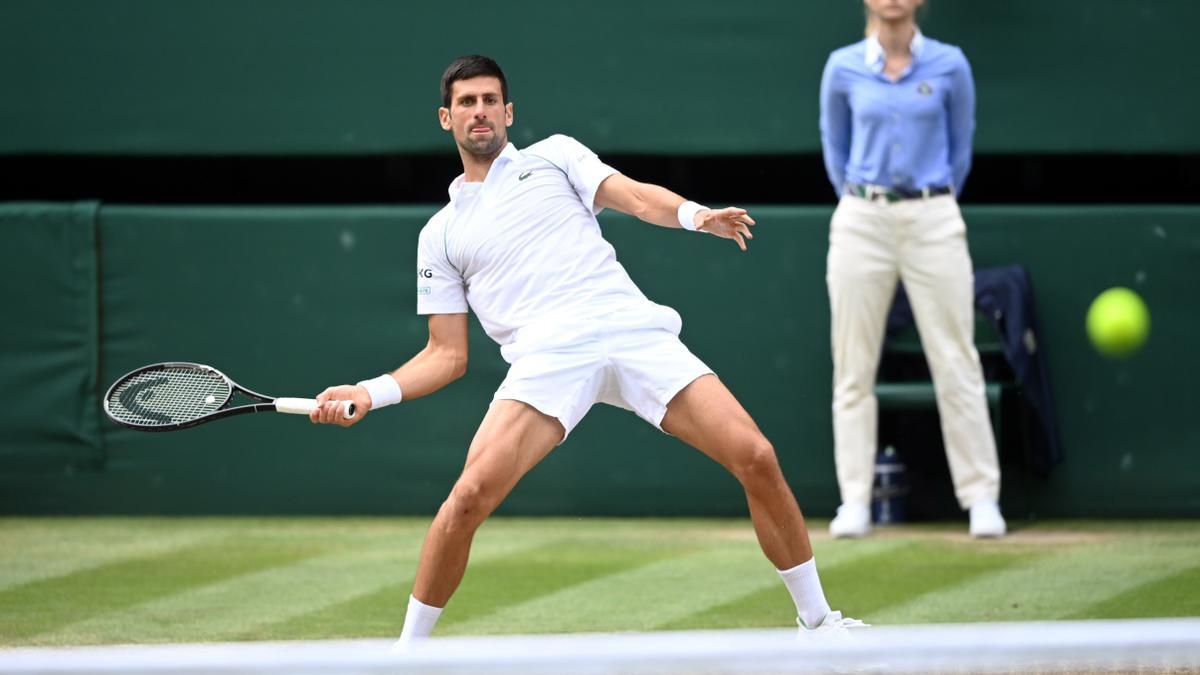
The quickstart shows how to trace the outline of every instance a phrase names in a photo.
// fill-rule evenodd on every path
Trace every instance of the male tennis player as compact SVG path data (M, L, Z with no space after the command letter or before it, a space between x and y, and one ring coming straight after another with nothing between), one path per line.
M727 468L743 485L760 546L781 575L794 600L802 629L840 630L864 624L830 610L821 587L802 515L779 467L773 447L719 379L678 340L682 320L674 310L647 300L615 258L614 248L603 238L595 213L609 207L656 225L707 233L733 240L744 252L754 221L743 208L708 209L657 186L637 182L613 170L576 140L558 134L518 151L506 138L514 117L504 74L492 59L471 55L451 62L441 80L440 124L454 136L465 171L449 186L450 203L431 218L419 236L417 268L417 312L428 316L428 346L397 370L357 384L329 387L316 398L324 405L310 416L313 421L348 426L362 420L368 411L434 392L467 372L469 308L512 365L468 449L464 470L438 512L425 539L399 645L427 636L463 577L474 532L530 469L566 438L595 402L627 408L653 425L693 446ZM363 413L346 421L337 402L352 399Z

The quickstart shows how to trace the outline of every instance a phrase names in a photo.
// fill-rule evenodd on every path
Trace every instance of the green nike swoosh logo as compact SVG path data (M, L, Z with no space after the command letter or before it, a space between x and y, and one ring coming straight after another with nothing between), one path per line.
M529 177L533 172L532 171L528 171L524 173L520 175L519 176L517 180L522 181Z

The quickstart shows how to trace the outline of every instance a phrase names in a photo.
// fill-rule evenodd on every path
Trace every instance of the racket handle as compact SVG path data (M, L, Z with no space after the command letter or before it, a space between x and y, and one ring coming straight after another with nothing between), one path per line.
M276 411L282 413L307 415L318 408L319 406L315 399L298 398L278 398L274 400ZM351 419L355 417L356 412L354 403L351 401L342 401L343 414L346 419Z

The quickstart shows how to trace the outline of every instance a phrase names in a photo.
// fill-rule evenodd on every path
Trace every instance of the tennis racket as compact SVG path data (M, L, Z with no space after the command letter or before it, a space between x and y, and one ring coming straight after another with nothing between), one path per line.
M318 407L316 399L294 398L272 398L242 387L218 370L206 365L183 362L167 362L141 367L118 379L107 391L103 404L105 414L115 423L133 429L144 431L172 431L188 428L215 420L253 412L273 412L307 415ZM346 419L352 419L356 412L352 401L343 401L342 405ZM256 402L236 406L232 405L236 393Z

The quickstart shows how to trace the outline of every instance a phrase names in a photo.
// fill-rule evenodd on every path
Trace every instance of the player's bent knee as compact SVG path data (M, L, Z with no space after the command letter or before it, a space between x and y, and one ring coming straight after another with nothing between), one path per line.
M446 525L453 528L476 527L494 510L496 503L489 490L478 482L460 479L455 485L441 510L447 521Z
M737 453L734 463L734 472L737 478L744 483L776 479L780 472L774 447L766 438L760 435L755 435L746 440L741 446Z

